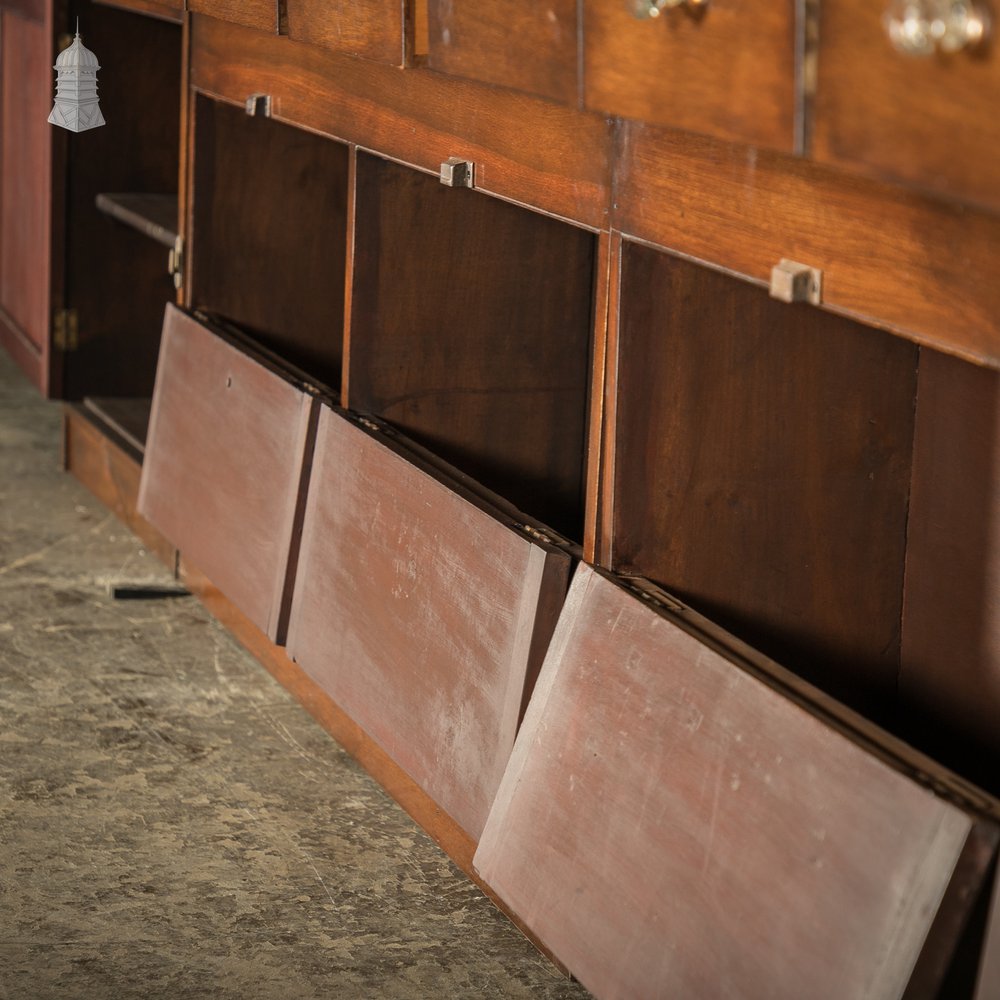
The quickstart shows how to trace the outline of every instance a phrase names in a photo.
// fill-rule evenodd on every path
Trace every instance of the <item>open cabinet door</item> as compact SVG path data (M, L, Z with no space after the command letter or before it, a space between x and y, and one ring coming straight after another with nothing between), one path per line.
M835 705L812 701L776 668L710 630L697 616L645 587L639 594L583 564L579 567L474 862L484 881L596 997L912 998L937 996L972 903L983 887L998 838L995 823L977 811L987 802L943 772Z
M63 344L70 333L58 311L61 305L62 189L54 180L61 174L66 139L47 121L54 95L55 17L65 12L65 4L45 0L0 3L0 341L44 395L59 396L61 389L61 349L52 343L52 334Z

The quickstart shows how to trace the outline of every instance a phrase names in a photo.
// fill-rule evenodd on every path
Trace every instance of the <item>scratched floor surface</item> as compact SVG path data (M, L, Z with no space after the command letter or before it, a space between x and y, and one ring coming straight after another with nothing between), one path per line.
M210 998L249 1000L325 998L576 998L587 994L557 974L356 765L192 599L117 602L108 595L108 582L168 582L158 563L92 497L58 468L59 408L40 401L0 351L0 1000Z

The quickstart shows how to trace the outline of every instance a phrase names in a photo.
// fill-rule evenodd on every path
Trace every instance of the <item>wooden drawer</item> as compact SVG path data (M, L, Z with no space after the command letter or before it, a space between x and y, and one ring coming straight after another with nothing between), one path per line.
M309 452L317 401L277 370L244 352L239 345L173 306L167 307L138 501L138 512L157 528L272 640L282 643L290 589L289 573L298 533L297 505L307 485Z
M474 861L480 876L596 997L667 997L875 998L934 995L954 947L957 931L981 887L997 842L996 823L977 814L977 800L941 772L924 781L942 790L940 798L916 779L928 764L894 756L906 750L885 737L827 703L817 715L797 693L772 686L787 682L763 661L745 662L720 633L702 633L703 622L655 590L643 599L585 565L580 565Z
M197 14L206 14L216 18L273 33L279 32L279 0L187 0L187 10Z
M663 11L659 17L642 19L632 14L632 7L641 8L645 0L584 0L584 100L588 109L791 151L796 145L798 102L796 79L796 4L791 0L715 0L695 13L685 6Z
M819 160L853 166L872 173L991 206L1000 206L1000 120L995 111L1000 97L1000 56L994 44L979 52L965 51L921 57L901 53L892 47L883 20L889 1L842 0L820 4L821 18L813 154Z
M542 5L525 4L520 0L499 0L486 4L465 0L429 0L429 67L443 72L529 92L574 106L579 100L578 62L578 5L576 0L558 0Z
M404 0L354 0L350 3L330 3L323 0L287 0L287 21L288 35L295 40L324 46L334 50L395 65L402 65L404 58Z
M384 434L367 430L325 406L321 412L289 633L289 652L311 677L471 836L478 839L507 761L523 709L567 589L571 558L565 551L542 542Z

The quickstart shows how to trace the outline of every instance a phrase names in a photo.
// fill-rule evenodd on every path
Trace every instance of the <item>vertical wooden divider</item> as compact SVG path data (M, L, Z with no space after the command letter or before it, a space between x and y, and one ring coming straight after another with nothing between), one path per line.
M357 169L357 144L349 144L346 201L346 239L342 360L340 394L340 403L345 408L350 408L351 338L354 268L356 212Z
M184 250L182 265L182 282L176 293L176 304L183 306L187 304L191 273L191 252L193 225L193 208L190 194L196 146L194 140L194 110L197 104L191 99L190 80L191 35L190 27L191 15L185 10L182 23L180 116L180 145L178 187L178 230Z

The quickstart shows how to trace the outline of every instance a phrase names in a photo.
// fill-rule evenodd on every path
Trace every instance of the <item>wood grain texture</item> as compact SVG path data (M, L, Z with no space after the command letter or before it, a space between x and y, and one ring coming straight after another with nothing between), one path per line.
M994 875L994 881L980 968L975 1000L987 1000L1000 994L1000 879Z
M383 62L395 66L402 66L404 59L405 0L353 0L348 4L333 4L319 0L287 0L288 36L294 40L320 45L336 51Z
M507 772L475 857L477 872L596 996L633 997L901 997L974 824L970 816L905 777L591 568L580 565ZM979 880L990 856L980 859Z
M715 0L696 15L683 8L665 11L659 18L640 20L632 15L627 0L584 0L584 91L586 108L792 152L794 147L796 103L795 46L796 4L791 0Z
M995 247L1000 244L1000 219L876 182L855 178L805 161L628 122L619 133L620 161L616 186L616 226L625 233L766 282L772 268L783 256L823 269L823 299L827 308L876 323L915 341L986 364L1000 365L1000 283L995 282Z
M182 23L185 6L185 0L92 0L92 2L122 9L171 21L178 24Z
M138 504L138 511L202 569L251 620L274 639L282 639L286 576L297 502L302 490L308 420L314 403L303 391L171 305L167 308Z
M110 7L92 5L87 14L87 32L108 41L107 55L101 54L100 97L107 126L71 136L66 182L66 304L77 311L80 347L66 360L63 390L64 398L79 399L85 396L151 396L164 306L175 294L168 270L166 248L110 217L96 206L100 193L166 194L177 190L181 51L181 29L177 24Z
M812 155L822 161L839 164L990 206L1000 208L1000 123L994 111L1000 98L1000 61L995 42L982 52L916 57L899 54L891 46L881 19L888 5L859 0L820 4L820 43Z
M359 154L353 279L350 408L378 414L525 511L574 539L582 538L585 442L596 240L589 232L467 190L444 187L436 178L367 154Z
M997 720L1000 709L1000 410L1000 374L925 350L920 363L903 623L900 696L907 709L917 713L922 731L936 734L935 751L996 789L1000 749Z
M477 186L485 191L600 229L606 224L609 212L611 123L596 116L580 114L548 101L480 84L462 81L419 68L400 73L394 68L337 54L319 47L296 45L208 18L193 19L191 84L199 90L240 104L251 92L266 91L274 97L274 116L436 172L448 156L463 156L477 163Z
M428 65L434 70L539 95L572 106L578 105L580 87L578 63L578 5L576 0L555 0L543 5L531 5L515 0L495 0L487 4L466 0L430 0L428 6L429 28L429 48Z
M252 332L255 338L322 382L336 389L340 383L342 358L348 155L343 145L267 119L247 116L242 109L200 98L195 105L196 122L193 155L193 224L190 240L192 268L188 301L196 307L224 317Z
M48 393L50 360L49 334L53 305L50 299L51 255L52 137L46 120L51 109L54 53L49 20L29 20L5 9L0 14L0 120L3 129L0 144L0 313L7 334L5 339L14 356L43 393Z
M75 405L66 405L63 410L64 432L64 465L76 478L123 522L172 572L176 566L177 549L136 510L141 470L141 460L137 452L125 442L116 441L113 431L95 414Z
M918 348L906 342L806 306L791 307L770 298L764 289L641 246L629 245L624 252L617 391L613 568L657 581L758 648L854 706L874 713L887 707L896 689Z
M45 21L48 5L47 0L4 0L0 7L3 13L9 13L41 23Z
M202 14L266 32L277 34L279 27L279 0L186 0L186 9L196 14Z
M296 662L474 839L478 838L509 756L529 683L546 651L532 640L540 630L547 639L562 601L551 602L549 594L565 595L570 556L539 546L339 414L322 409L289 632L289 650Z

